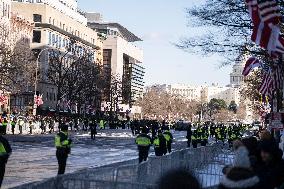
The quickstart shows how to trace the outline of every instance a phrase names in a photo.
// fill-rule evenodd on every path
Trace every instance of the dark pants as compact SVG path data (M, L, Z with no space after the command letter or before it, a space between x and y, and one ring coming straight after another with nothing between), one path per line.
M188 139L187 144L189 148L191 145L191 139ZM191 137L190 136L190 138L191 138Z
M192 143L193 148L197 148L198 142L195 140L193 140Z
M167 149L168 153L171 153L172 149L171 144L173 143L171 142L167 142Z
M20 124L19 127L20 134L22 134L22 126Z
M0 160L0 189L4 178L5 171L6 163L5 161Z
M201 140L201 146L206 146L207 142L207 140Z
M96 130L91 130L91 139L95 140Z
M15 125L12 125L12 133L14 136L15 126Z
M64 174L65 172L66 164L68 156L68 151L67 153L65 149L57 149L56 154L57 159L59 167L58 168L58 175Z
M163 156L163 150L160 148L155 148L155 155L158 156Z
M139 146L138 145L139 155L139 163L142 163L143 161L147 161L149 151L149 147Z

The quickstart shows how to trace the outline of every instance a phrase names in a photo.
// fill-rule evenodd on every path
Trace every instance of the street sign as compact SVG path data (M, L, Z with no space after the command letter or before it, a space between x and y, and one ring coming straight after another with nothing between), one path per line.
M283 129L283 121L282 123L284 116L284 114L283 113L275 112L272 114L271 124L270 125L272 129Z

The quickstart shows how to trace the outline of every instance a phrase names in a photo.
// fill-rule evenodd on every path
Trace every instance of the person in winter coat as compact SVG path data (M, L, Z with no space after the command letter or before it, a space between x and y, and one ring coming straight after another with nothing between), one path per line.
M149 153L150 147L152 143L151 137L147 135L147 129L143 128L145 129L142 129L142 134L138 135L136 138L135 142L137 145L139 153L139 163L142 163L143 161L147 161Z
M235 158L232 166L231 167L227 167L223 171L224 175L221 179L219 184L218 189L265 189L260 186L260 179L256 174L253 170L252 172L249 156L249 152L245 146L241 145L239 146L238 146L235 152Z
M284 182L284 161L282 157L283 152L279 149L278 144L272 140L264 140L260 142L259 147L261 155L262 163L262 167L259 168L257 172L259 176L262 181L263 185L265 185L266 189L273 189L281 186Z
M154 139L153 141L155 153L156 156L163 156L163 154L167 152L167 143L165 138L161 130L158 130L158 134Z
M263 165L260 154L260 150L258 148L258 142L256 138L254 137L246 137L241 140L242 144L248 149L250 161L252 169L256 172L258 172L259 167Z
M4 138L1 134L0 136L0 187L1 189L2 182L4 177L6 165L9 157L11 155L12 151L11 147L9 143L6 138Z
M254 172L249 169L245 168L238 167L234 167L230 169L227 174L223 176L218 187L218 189L265 189L260 186L260 180Z
M96 128L97 124L95 119L91 120L93 121L90 121L89 125L91 132L91 139L94 140L95 140L95 136L97 133Z
M191 131L192 127L190 124L187 128L187 137L186 135L187 141L187 146L190 147L191 145L191 143L192 139L191 141L192 137L192 129Z
M172 149L173 135L171 133L169 128L166 128L165 132L163 133L167 143L167 152L170 153L171 153Z

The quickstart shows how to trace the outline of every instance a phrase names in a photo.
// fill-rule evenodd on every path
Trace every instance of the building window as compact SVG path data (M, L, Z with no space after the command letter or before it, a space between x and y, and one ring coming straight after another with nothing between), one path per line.
M31 42L36 43L41 43L41 31L38 31L34 30L33 33L33 41Z
M49 33L48 40L49 41L48 44L51 45L52 45L52 36L51 32L47 32Z
M59 37L59 48L63 47L61 39L61 37Z
M56 35L56 39L55 44L56 42L56 47L58 47L59 46L58 35Z
M52 20L50 16L49 18L49 23L50 25Z
M55 38L55 34L52 34L52 45L54 45L56 41Z
M42 21L42 15L37 14L33 14L33 21L36 23L41 23Z

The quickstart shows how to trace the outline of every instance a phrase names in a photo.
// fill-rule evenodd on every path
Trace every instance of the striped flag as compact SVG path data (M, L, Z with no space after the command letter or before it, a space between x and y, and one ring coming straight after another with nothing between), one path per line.
M273 54L275 52L281 51L282 49L281 43L279 42L280 34L280 29L279 27L274 20L275 16L274 12L268 10L273 10L277 9L273 6L279 7L277 5L270 2L270 0L246 0L246 2L253 24L253 31L251 36L251 40L256 44L265 49L269 51L270 54ZM277 17L277 20L279 20L279 17Z
M283 86L283 79L284 79L281 65L278 65L276 69L275 68L274 77L274 84L277 89L281 89Z
M248 8L249 13L252 21L254 25L258 25L259 24L261 19L259 15L258 6L257 0L246 0L246 4Z
M281 19L282 15L281 15L279 6L278 6L276 1L274 0L257 0L259 10L259 14L262 21L266 23L271 23L275 25L277 25Z
M273 90L274 90L274 78L272 76L271 69L268 64L263 64L263 79L260 87L259 88L259 93L261 93L261 94L269 97L270 98L271 98Z
M253 26L253 32L251 38L251 39L254 43L258 45L262 48L268 50L270 54L273 52L275 52L277 48L277 42L279 38L280 33L280 29L278 26L274 25L269 26L268 24L261 21L261 22L256 25Z
M262 63L255 57L250 57L247 61L245 65L244 69L242 73L242 75L246 76L254 69L258 67L261 67L262 65Z
M263 78L262 83L259 89L259 92L264 95L269 96L267 97L271 98L274 87L274 82L273 77L269 74L265 73Z

